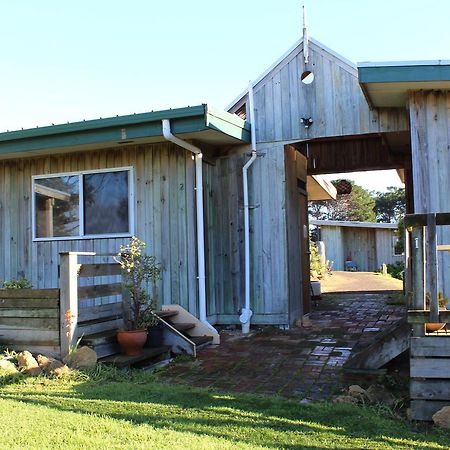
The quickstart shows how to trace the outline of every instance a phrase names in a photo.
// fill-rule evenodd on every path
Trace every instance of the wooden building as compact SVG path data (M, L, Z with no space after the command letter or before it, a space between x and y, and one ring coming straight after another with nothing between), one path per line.
M161 120L169 120L174 134L202 150L207 315L210 323L239 323L239 312L243 305L243 263L242 240L243 231L242 169L249 151L249 124L236 115L215 110L206 105L10 132L0 133L0 281L26 277L36 289L58 288L60 253L69 251L114 254L134 234L148 244L147 252L155 255L162 264L163 272L158 291L161 304L179 304L194 315L199 316L198 256L195 190L196 177L193 153L164 139ZM254 271L255 301L253 323L289 324L286 289L287 275L281 272L285 256L274 236L281 236L285 233L281 191L260 183L255 177L252 182L253 204L270 202L274 209L275 217L254 222L267 261L255 254L258 272ZM333 197L333 188L318 176L310 176L310 196L324 199ZM257 170L262 177L272 176L271 170L277 167L280 174L284 172L284 161L269 153ZM274 263L281 270L271 273ZM302 175L306 189L306 173L303 169Z
M310 224L319 227L319 240L323 241L325 249L325 257L332 264L333 270L338 271L346 270L346 262L351 260L356 271L374 272L380 270L383 264L392 264L396 262L403 262L404 258L401 251L396 250L396 244L398 240L397 231L397 224L368 222L335 221L321 220L312 220Z

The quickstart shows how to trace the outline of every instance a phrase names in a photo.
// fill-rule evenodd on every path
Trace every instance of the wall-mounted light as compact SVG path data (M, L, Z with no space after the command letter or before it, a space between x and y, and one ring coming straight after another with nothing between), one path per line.
M307 130L313 123L313 119L310 117L306 118L301 118L300 121Z

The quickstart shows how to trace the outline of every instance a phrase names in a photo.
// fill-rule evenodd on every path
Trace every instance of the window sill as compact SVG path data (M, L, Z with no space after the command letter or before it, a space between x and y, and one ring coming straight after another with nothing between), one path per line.
M32 242L44 242L63 241L86 240L108 239L125 238L130 238L134 235L131 233L123 233L119 234L105 234L93 235L77 236L57 237L53 237L33 238Z

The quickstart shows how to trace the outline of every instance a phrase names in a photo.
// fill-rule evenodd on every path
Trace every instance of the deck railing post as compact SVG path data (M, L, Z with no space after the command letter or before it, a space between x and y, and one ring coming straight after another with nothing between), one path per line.
M436 222L436 214L427 214L427 251L426 256L427 278L427 286L429 290L429 300L430 322L435 323L439 323L438 274L437 241Z
M412 229L411 234L411 239L412 275L412 309L417 310L425 310L425 287L426 283L425 264L425 254L424 247L425 243L424 238L424 227L415 225ZM413 332L414 336L424 336L424 324L413 324Z
M60 337L61 357L67 356L71 348L75 346L77 337L78 309L78 262L76 253L67 252L65 253L60 253Z

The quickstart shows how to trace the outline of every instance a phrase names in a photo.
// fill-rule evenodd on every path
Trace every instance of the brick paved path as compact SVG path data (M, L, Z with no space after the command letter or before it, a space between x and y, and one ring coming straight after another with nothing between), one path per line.
M242 337L238 331L223 331L221 335L222 342L220 346L203 350L195 361L182 358L169 366L161 375L161 379L170 382L188 383L196 386L211 387L221 390L262 394L277 394L288 397L307 398L313 400L327 399L339 391L343 387L342 366L349 356L352 349L356 344L363 345L385 326L400 318L404 311L404 306L391 306L386 304L388 294L354 294L325 294L315 309L310 315L310 323L303 327L284 331L273 328L267 328L254 332L248 337Z

